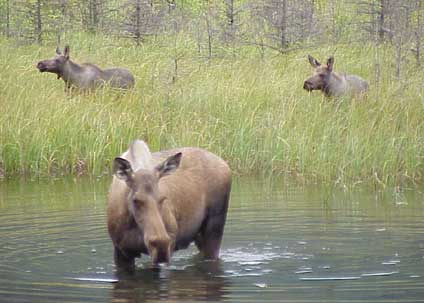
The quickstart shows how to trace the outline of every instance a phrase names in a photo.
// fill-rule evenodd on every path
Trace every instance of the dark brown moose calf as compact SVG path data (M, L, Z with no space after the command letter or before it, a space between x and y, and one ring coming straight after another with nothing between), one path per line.
M153 264L164 263L169 263L172 253L177 250L185 248L194 241L202 255L207 259L218 259L227 214L231 185L231 172L227 164L219 157L205 150L187 147L152 153L143 141L136 140L132 143L127 151L119 157L115 158L113 164L114 177L109 191L107 212L109 233L114 245L114 253L115 263L118 268L130 271L134 270L134 259L142 254L149 254Z
M119 68L101 69L94 64L86 63L80 65L70 60L70 50L68 45L66 45L63 53L63 55L58 47L56 50L56 55L53 59L48 59L38 62L37 67L40 72L48 72L57 74L58 79L62 78L65 83L65 90L68 90L73 87L83 90L89 90L107 84L114 88L127 89L133 87L135 81L133 76L127 69Z
M346 75L337 73L333 71L334 57L329 58L326 65L323 65L310 55L308 55L309 62L315 69L313 74L307 79L304 82L303 88L308 91L316 90L320 90L328 97L339 97L346 94L359 95L366 93L369 86L367 82L358 76L354 75Z

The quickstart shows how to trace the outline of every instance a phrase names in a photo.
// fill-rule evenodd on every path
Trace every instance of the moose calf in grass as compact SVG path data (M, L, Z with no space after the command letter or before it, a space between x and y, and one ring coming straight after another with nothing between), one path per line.
M366 93L369 86L367 82L358 76L354 75L346 75L337 73L333 71L334 57L330 57L327 61L326 65L323 65L310 55L308 55L309 62L315 69L312 75L307 79L304 82L303 88L308 91L316 90L320 90L328 97L339 97L345 95L361 95Z
M136 140L132 143L127 151L119 157L115 158L113 165L114 177L109 191L107 212L109 233L114 245L114 253L115 263L118 268L130 271L134 271L134 259L142 254L149 254L153 264L164 263L169 263L172 253L177 250L185 248L194 241L202 255L207 259L218 259L227 213L231 186L231 172L227 164L219 157L207 151L197 148L181 148L158 152L151 154L145 142Z
M58 79L62 78L65 83L65 90L67 91L72 87L84 90L89 90L107 84L114 88L127 89L133 87L135 81L133 76L127 69L119 68L101 69L94 64L86 63L80 65L70 60L70 49L68 45L66 45L63 54L59 48L56 48L56 57L38 62L37 67L40 72L48 72L57 74Z

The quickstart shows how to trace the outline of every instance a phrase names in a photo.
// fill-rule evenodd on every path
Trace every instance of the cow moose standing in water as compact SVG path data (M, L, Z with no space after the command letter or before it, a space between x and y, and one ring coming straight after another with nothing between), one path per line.
M106 84L114 88L128 89L133 87L135 81L133 76L127 69L121 68L111 68L102 70L94 64L86 63L80 65L70 60L70 48L66 44L63 54L59 48L56 48L56 57L38 62L37 67L40 72L48 72L56 74L58 79L62 78L65 83L65 90L67 91L72 87L84 90L89 90Z
M326 65L323 65L312 56L308 55L309 62L315 69L312 75L307 79L304 82L303 88L308 91L316 90L320 90L328 97L339 97L347 94L356 95L366 94L369 87L368 82L355 75L346 75L337 73L333 71L334 57L330 57L327 61Z
M218 258L227 212L231 187L231 172L227 164L221 158L203 149L187 147L152 153L143 141L136 140L132 143L127 151L119 157L115 158L113 164L114 177L108 195L107 219L109 233L114 245L114 256L116 267L129 271L134 271L134 260L142 254L149 254L153 264L164 263L169 263L172 252L185 248L191 243L195 243L203 257L214 260Z

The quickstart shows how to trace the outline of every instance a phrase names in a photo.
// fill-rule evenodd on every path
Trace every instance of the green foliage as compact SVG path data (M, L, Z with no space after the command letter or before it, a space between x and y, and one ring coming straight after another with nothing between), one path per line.
M20 175L45 176L83 173L97 176L109 172L111 160L125 150L132 139L139 138L147 141L153 151L180 146L199 146L212 151L226 159L236 174L291 174L302 180L352 184L371 181L377 184L406 184L422 180L424 169L424 96L421 74L410 68L408 81L396 82L392 79L391 50L385 45L379 51L379 64L382 69L378 89L373 83L374 48L361 45L339 45L314 49L313 54L318 58L323 58L337 50L335 69L355 73L371 81L371 90L367 100L327 100L318 93L309 94L302 89L302 81L311 73L304 51L279 56L266 52L262 59L256 49L245 46L209 60L202 59L187 37L175 38L170 42L159 38L138 48L125 41L79 34L68 38L72 48L72 56L76 62L92 62L102 67L121 66L129 68L136 76L136 87L132 92L122 93L105 89L88 96L79 94L66 95L63 90L63 82L51 74L40 74L34 66L38 60L51 57L56 45L19 47L8 41L0 41L0 89L2 113L0 117L0 169L7 176ZM177 70L174 62L178 56Z

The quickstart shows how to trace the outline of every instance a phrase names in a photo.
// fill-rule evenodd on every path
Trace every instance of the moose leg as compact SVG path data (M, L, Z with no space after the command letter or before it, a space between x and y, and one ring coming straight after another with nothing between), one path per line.
M135 259L127 256L123 254L119 248L115 247L114 250L114 258L115 264L119 271L120 270L124 270L128 272L133 272L135 269Z
M209 217L205 221L202 229L195 239L195 243L201 253L205 259L210 259L214 260L218 259L224 228L226 216L226 213L222 214Z

